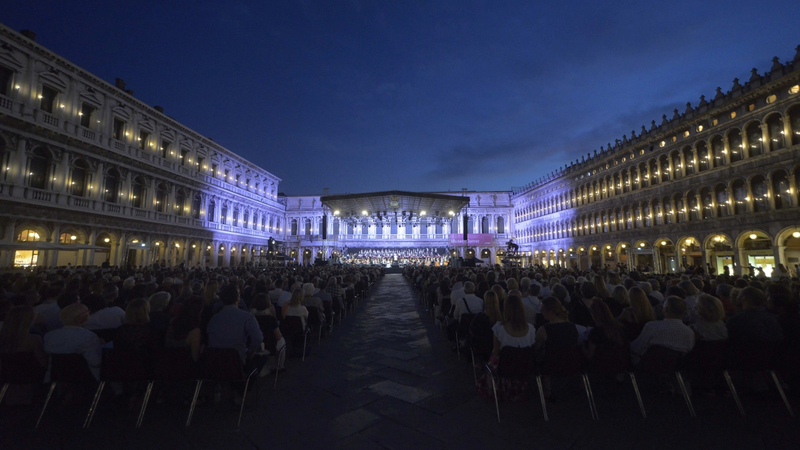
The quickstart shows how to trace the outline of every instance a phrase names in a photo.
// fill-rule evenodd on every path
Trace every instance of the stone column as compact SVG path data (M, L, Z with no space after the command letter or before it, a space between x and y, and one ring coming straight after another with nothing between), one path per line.
M10 160L8 167L9 171L16 171L13 173L14 179L14 184L20 186L24 186L28 171L27 164L27 153L26 155L27 140L23 138L20 138L17 143L16 158L16 164L11 164Z

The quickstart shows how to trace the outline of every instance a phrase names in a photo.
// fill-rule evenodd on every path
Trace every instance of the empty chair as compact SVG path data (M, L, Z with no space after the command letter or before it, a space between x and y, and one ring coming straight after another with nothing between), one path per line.
M310 329L303 324L301 316L286 316L280 324L281 332L288 344L295 345L302 339L303 343L302 360L304 361L307 343L307 340Z
M727 345L725 341L720 340L716 341L698 341L693 349L682 358L681 369L687 372L694 373L701 382L705 384L711 384L715 383L719 375L723 375L726 382L741 415L745 415L741 402L727 369L726 360Z
M725 363L728 370L746 372L758 372L765 371L769 373L790 415L794 416L793 410L783 389L780 382L776 370L780 367L778 357L780 354L780 348L778 343L746 343L728 344ZM732 382L728 385L733 386Z
M638 372L647 373L662 376L668 376L674 374L682 394L692 417L696 416L688 391L678 368L684 353L662 346L650 346L635 369Z
M127 383L132 382L146 382L147 386L137 422L136 427L140 427L143 417L152 389L153 383L150 378L149 359L147 355L140 351L124 349L103 349L103 356L101 368L100 382L96 391L91 405L83 426L85 428L89 428L106 383L111 382Z
M155 350L152 356L151 379L155 382L164 382L173 383L195 381L195 388L193 398L191 402L190 409L186 423L187 428L190 425L203 380L200 374L198 364L192 360L191 350L187 347L179 347L175 348L159 348Z
M236 349L228 348L206 348L203 356L202 365L202 379L223 382L245 382L237 425L237 430L240 426L245 401L245 399L250 383L252 377L257 374L260 368L251 368L248 373L244 372L239 353Z
M580 346L552 346L547 348L544 359L538 368L538 372L536 376L537 384L539 390L545 421L549 420L547 414L544 391L542 383L542 376L571 376L580 375L583 381L593 419L598 419L593 396L586 372L586 359Z
M45 368L40 365L33 352L14 352L12 353L0 353L0 381L3 385L0 394L0 405L10 384L41 384L44 380Z
M311 330L316 330L316 334L318 334L318 343L320 343L321 339L323 324L320 318L319 312L318 308L311 306L305 306L308 311L307 327Z
M489 365L485 365L485 370L487 374L487 378L491 381L492 391L496 407L498 422L500 422L500 417L498 395L498 385L502 394L505 396L506 387L515 383L529 383L534 374L534 351L533 347L519 347L506 346L501 349L496 373L493 372Z
M588 371L587 378L587 384L589 381L588 374L614 376L620 374L627 373L631 381L643 419L646 416L636 378L633 372L630 371L631 366L629 349L628 345L600 345L595 348L593 356L587 367ZM588 388L592 389L590 383Z
M51 384L44 404L37 421L36 425L37 429L47 408L57 384L62 382L71 383L80 383L97 382L90 369L87 361L82 354L51 354Z

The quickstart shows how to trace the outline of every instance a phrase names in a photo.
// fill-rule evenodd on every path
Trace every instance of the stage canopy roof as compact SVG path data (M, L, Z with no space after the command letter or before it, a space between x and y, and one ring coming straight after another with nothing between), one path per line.
M468 196L410 192L404 191L385 191L381 192L341 195L327 196L321 197L321 203L330 209L333 215L344 218L378 217L383 218L390 216L445 218L456 215L464 208L470 204Z

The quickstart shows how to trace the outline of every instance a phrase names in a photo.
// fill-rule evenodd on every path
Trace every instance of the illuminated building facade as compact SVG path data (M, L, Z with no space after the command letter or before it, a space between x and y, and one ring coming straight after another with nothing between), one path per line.
M0 25L0 159L3 168L0 183L0 220L3 232L0 266L23 265L45 266L119 264L143 265L154 263L227 265L250 261L266 249L267 237L282 232L285 208L277 196L280 179L167 116L161 108L146 105L137 100L120 79L112 86L37 44L32 33L21 34Z
M776 57L769 72L762 75L753 69L750 79L742 85L737 78L727 93L718 88L713 100L702 97L697 105L688 104L683 114L676 109L673 116L627 135L599 151L513 193L515 233L530 262L571 267L612 266L649 267L659 272L675 271L686 265L707 263L713 272L749 273L750 266L763 268L768 277L779 262L791 272L800 261L800 210L797 205L800 170L800 46L794 60L783 64Z
M417 206L352 208L338 211L331 207L336 196L279 196L279 178L165 115L163 108L140 103L121 79L111 85L37 44L32 33L18 33L0 24L0 228L0 267L23 266L187 264L217 267L261 261L270 237L278 239L286 253L305 264L348 248L445 248L492 263L501 262L508 238L514 237L523 253L523 264L543 264L582 268L605 266L649 267L659 272L674 271L684 265L707 264L720 274L726 266L738 274L755 265L768 273L780 262L791 271L800 263L800 211L798 204L800 141L800 47L793 61L782 63L776 58L768 73L752 72L751 78L699 103L629 135L537 182L512 191L421 193L416 197L462 197L460 210L424 210ZM465 225L469 234L481 239L476 245L458 244L452 235L463 234Z

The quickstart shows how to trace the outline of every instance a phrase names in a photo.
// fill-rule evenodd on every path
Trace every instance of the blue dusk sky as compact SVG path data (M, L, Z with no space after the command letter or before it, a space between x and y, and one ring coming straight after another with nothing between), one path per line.
M5 2L0 21L15 30L30 29L38 34L37 42L110 83L120 77L142 102L165 107L165 113L283 179L280 190L288 195L366 192L396 189L416 191L504 190L525 184L616 139L679 109L699 101L700 94L712 99L717 86L728 92L735 77L748 80L752 68L767 72L775 55L783 62L793 59L800 40L800 1L556 1L334 1L158 1L116 2L87 0L79 2L30 0Z

